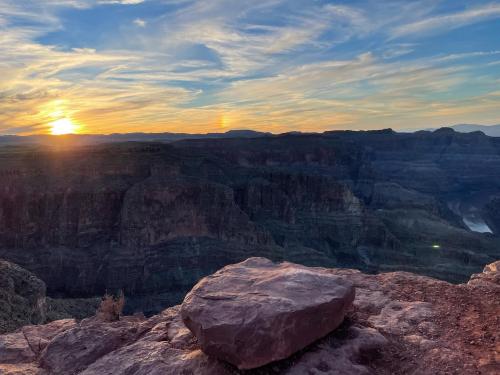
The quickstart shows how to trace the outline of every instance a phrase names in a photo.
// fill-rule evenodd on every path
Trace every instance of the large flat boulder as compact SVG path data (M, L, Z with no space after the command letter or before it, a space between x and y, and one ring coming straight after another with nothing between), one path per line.
M227 361L241 369L251 369L288 357L331 332L341 324L347 311L354 300L355 292L353 285L345 279L334 275L323 269L307 267L285 262L276 264L264 258L251 258L243 262L225 267L216 273L201 280L186 297L182 305L181 312L184 323L195 334L202 349L208 355Z
M338 269L320 270L320 274L327 273L348 279L356 287L356 298L344 324L323 338L285 359L251 370L239 370L226 362L204 353L198 340L184 324L181 314L181 306L175 306L147 319L141 316L123 317L115 323L93 318L77 322L72 320L58 321L46 325L25 327L13 333L0 335L0 375L256 375L269 374L280 375L327 374L331 375L410 374L434 375L439 374L499 374L498 345L500 338L498 313L500 305L497 280L500 265L492 264L485 268L484 275L476 275L469 284L455 285L425 277L403 272L367 275L355 270ZM246 338L248 345L263 333L257 330ZM284 328L275 328L271 332L277 336Z

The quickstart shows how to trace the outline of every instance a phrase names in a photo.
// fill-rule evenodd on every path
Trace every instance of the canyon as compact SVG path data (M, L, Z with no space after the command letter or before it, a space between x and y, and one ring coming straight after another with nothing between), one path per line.
M318 134L249 135L245 137L187 139L165 142L123 142L72 146L70 142L58 144L7 144L0 148L0 258L18 265L33 274L46 285L46 294L52 301L77 301L82 310L91 311L96 299L108 292L123 290L127 299L126 313L143 312L149 316L179 303L198 280L228 264L239 262L252 256L266 257L274 261L286 260L309 266L353 268L372 274L391 271L406 271L456 283L465 282L486 265L500 258L500 226L498 193L500 189L500 138L489 137L480 132L464 134L445 127L432 132L398 133L391 130L356 132L349 131Z

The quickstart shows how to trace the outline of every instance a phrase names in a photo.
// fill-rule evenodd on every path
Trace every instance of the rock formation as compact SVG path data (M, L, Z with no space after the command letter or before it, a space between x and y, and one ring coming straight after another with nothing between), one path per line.
M46 298L46 288L44 283L31 273L14 264L0 260L0 333L7 332L24 325L44 323L47 313Z
M10 332L20 327L31 324L40 324L48 321L57 320L74 317L79 318L89 316L94 314L99 303L99 299L53 299L46 296L46 287L44 282L28 271L12 263L0 260L0 333Z
M186 140L169 144L155 143L106 144L70 149L35 146L4 147L0 164L0 257L24 267L46 283L48 296L55 298L94 298L123 289L127 297L126 312L142 311L149 315L180 302L188 290L201 278L228 264L239 262L252 256L261 256L277 261L285 260L310 266L357 268L370 273L399 270L409 271L455 282L463 282L500 256L496 205L492 197L500 191L500 140L479 133L463 134L445 129L431 133L399 134L389 130L369 132L334 132L249 138ZM469 229L462 214L473 207L494 233L477 233Z
M494 233L500 233L500 195L495 195L497 196L493 196L484 208L485 213L486 221L491 229L492 229Z
M200 346L204 353L231 363L241 369L256 368L287 357L330 333L341 324L354 299L355 292L352 284L342 278L321 270L317 270L289 263L275 264L265 258L251 258L241 263L228 266L199 282L186 297L182 305L181 314L185 325L194 333Z
M241 371L229 364L204 353L195 337L182 321L180 306L173 307L147 319L142 316L125 317L115 323L104 322L95 317L78 322L71 320L56 321L47 325L25 327L13 333L0 336L0 374L5 375L23 374L28 375L173 375L184 374L205 375L336 374L419 374L428 375L463 374L498 374L500 370L498 358L500 295L498 263L485 267L485 272L474 276L468 284L455 285L433 279L404 272L398 272L369 275L350 269L312 269L311 272L348 279L357 289L353 306L342 325L330 334L287 358L253 370ZM281 271L284 277L289 266L285 265ZM279 328L276 333L289 334ZM218 277L229 274L222 271ZM251 341L252 336L243 339Z

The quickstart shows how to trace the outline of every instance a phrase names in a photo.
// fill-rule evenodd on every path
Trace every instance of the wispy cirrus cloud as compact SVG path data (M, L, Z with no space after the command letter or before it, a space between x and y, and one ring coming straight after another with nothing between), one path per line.
M480 22L486 20L500 18L500 3L492 3L484 5L469 8L462 11L451 13L446 13L434 16L432 16L406 24L400 25L394 28L391 36L394 38L398 37L425 34L427 35L454 29L459 28L474 23Z
M428 40L415 42L415 35L445 35L459 27L494 19L499 4L479 2L473 9L458 1L388 1L383 5L368 1L354 5L332 0L262 0L257 2L184 0L83 0L23 2L11 0L0 0L0 133L19 132L47 132L51 121L61 116L70 117L87 132L154 131L180 131L201 132L246 127L262 130L281 131L299 130L318 131L333 128L356 128L434 126L461 118L460 122L497 122L500 115L499 96L494 94L500 75L498 69L498 41L479 42L481 38L472 34L467 42L457 47L452 38L437 51Z
M435 98L454 90L471 80L473 73L473 67L463 64L451 67L444 64L440 57L417 60L413 62L388 62L369 53L349 60L328 61L292 69L272 78L240 81L233 84L223 95L222 101L233 111L243 107L246 111L246 119L239 118L240 122L259 124L263 128L271 128L282 131L290 131L300 122L305 131L319 131L323 129L327 122L331 128L379 128L385 126L397 127L401 124L419 119L435 125L443 121L444 108L453 108L457 113L459 107L467 100L436 100ZM494 118L498 115L498 109L493 100L486 104L481 104L481 112ZM477 114L479 110L471 111L475 104L479 106L477 96L464 112ZM286 120L276 125L276 117ZM487 78L483 77L483 84L488 85ZM266 116L271 111L274 116Z

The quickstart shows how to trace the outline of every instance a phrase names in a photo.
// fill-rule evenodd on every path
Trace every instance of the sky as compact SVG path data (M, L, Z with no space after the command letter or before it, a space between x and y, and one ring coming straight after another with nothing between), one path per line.
M251 129L278 133L292 131L321 131L337 129L416 129L464 123L500 124L500 1L442 0L399 1L359 0L348 1L310 0L0 0L0 134L155 132L221 132L233 129Z

